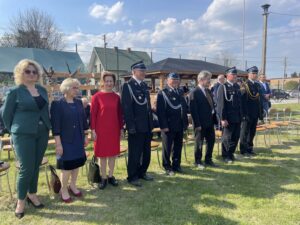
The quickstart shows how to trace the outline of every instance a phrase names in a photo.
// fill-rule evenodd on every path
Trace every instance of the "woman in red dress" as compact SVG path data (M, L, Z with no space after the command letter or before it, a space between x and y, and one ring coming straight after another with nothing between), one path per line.
M113 90L114 86L115 86L116 78L114 74L109 72L103 72L101 76L101 91L97 92L92 98L91 107L91 126L92 134L94 141L94 151L95 157L99 158L99 163L101 171L101 181L98 185L99 189L104 189L108 183L114 186L118 185L117 181L113 175L116 157L120 154L120 136L123 126L123 119L121 107L120 98ZM109 168L109 173L107 178L107 169L106 171L107 163Z

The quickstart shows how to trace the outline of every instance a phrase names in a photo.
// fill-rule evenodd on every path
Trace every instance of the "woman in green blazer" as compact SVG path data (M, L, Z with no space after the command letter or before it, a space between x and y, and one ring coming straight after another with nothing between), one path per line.
M14 77L16 85L7 94L2 110L2 115L5 126L11 134L17 157L20 163L20 167L17 185L18 200L15 212L15 217L22 218L24 215L25 199L36 208L43 208L44 206L39 200L36 194L37 190L39 171L39 167L42 161L48 142L50 125L49 112L48 95L46 89L38 84L39 79L42 74L41 68L37 62L26 59L24 59L17 64L14 70Z

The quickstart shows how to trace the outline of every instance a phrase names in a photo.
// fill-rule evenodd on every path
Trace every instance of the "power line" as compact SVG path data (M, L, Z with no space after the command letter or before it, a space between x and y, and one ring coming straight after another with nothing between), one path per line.
M274 12L268 12L271 14L281 15L285 16L289 16L300 17L300 14L290 14L286 13Z

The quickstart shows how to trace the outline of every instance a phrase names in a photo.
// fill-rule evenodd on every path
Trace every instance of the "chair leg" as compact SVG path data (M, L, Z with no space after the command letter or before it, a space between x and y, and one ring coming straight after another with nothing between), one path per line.
M17 168L14 174L14 190L17 191L16 183L17 181L16 182L17 176Z
M264 134L264 142L266 147L269 147L266 140L266 132L265 130L263 136Z
M48 186L49 197L51 197L51 189L48 176L47 170L47 166L44 166L45 173L46 177L47 186Z
M159 154L158 146L156 149L158 162L160 168L162 168L160 161Z
M276 133L278 144L281 144L281 142L279 138L280 133L281 135L280 129L277 129ZM275 130L274 131L275 133Z
M127 154L124 155L126 166L127 169L128 165Z
M9 179L9 177L8 170L6 174L7 180L7 185L10 193L10 197L12 201L13 197L11 189Z
M188 162L187 158L186 147L186 143L183 144L184 149L184 153L186 162Z

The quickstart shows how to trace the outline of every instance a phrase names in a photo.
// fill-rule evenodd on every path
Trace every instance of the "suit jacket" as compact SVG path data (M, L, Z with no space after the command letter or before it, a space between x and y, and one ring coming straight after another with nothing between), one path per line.
M48 95L46 89L36 83L36 87L39 93L43 98L47 102L41 110L40 110L34 99L28 90L25 85L19 85L10 89L6 96L4 104L2 110L2 116L4 124L7 129L10 133L33 134L37 134L40 118L50 130L51 126L49 116L49 106Z
M173 106L177 106L181 104L182 107L178 109L173 109L165 100L163 96L162 91L159 91L157 97L157 115L159 120L159 124L161 129L167 128L171 131L177 131L186 130L188 125L187 110L187 105L186 100L185 100L183 95L183 91L178 89L178 93L169 87L162 89Z
M211 91L213 95L214 101L217 102L217 93L219 88L221 84L221 83L218 82L214 84L211 90Z
M151 108L150 95L147 86L144 82L139 83L135 79L131 78L128 82L123 84L121 92L121 100L126 127L129 133L142 132L142 133L147 132L151 132L153 128L153 123L152 112ZM128 85L130 85L132 91L134 96L135 97L131 96ZM143 105L138 104L139 103L144 103L146 98L147 103Z
M57 101L53 101L51 105L51 117L52 131L53 135L59 135L62 141L70 143L72 143L74 135L76 129L80 129L81 133L84 139L84 130L88 130L88 126L87 122L84 108L81 100L77 99L74 99L74 102L79 113L79 118L78 118L76 114L72 113L72 112L65 99L66 98L63 98ZM78 119L79 119L79 128L75 126L77 118Z
M212 126L215 124L217 124L217 120L214 105L212 109L206 97L198 85L196 88L191 91L190 96L190 109L191 115L193 120L194 128L201 126L203 128L207 128ZM213 98L211 92L209 92L210 95L213 100ZM211 112L214 111L214 113Z
M263 118L263 109L261 92L260 88L260 84L257 82L252 83L252 82L248 80L243 84L242 85L241 93L242 109L242 113L244 117L249 118L257 119L258 118L262 120ZM256 96L258 93L258 97L254 99L254 98L250 96ZM248 91L249 89L250 93Z
M231 85L231 84L227 82L223 85L220 85L220 86L217 93L218 97L217 106L217 110L220 120L227 120L229 124L230 123L240 123L242 119L242 112L241 97L240 88L238 84L235 84ZM228 101L228 100L232 100L233 101Z
M267 82L263 83L266 85L266 89L264 86L261 82L257 82L260 84L260 94L262 95L261 98L263 102L269 102L269 100L268 100L263 96L266 94L272 94L271 91L269 84Z

